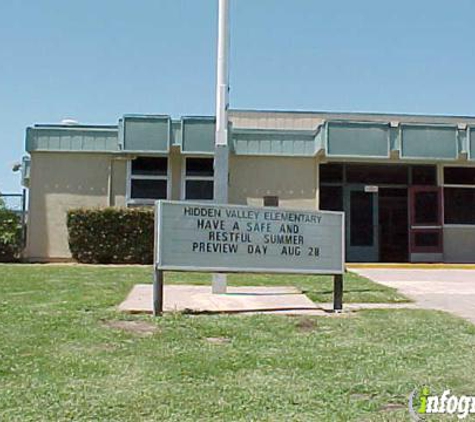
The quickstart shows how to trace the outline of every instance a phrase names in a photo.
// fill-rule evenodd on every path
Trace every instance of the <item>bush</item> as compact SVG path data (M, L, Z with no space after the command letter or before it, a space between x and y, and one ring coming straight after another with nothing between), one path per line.
M10 262L19 260L22 250L22 232L21 217L16 213L10 210L0 207L0 262Z
M103 209L73 209L68 212L67 222L70 250L74 259L83 263L120 264L153 264L154 236L154 210L115 208L105 208Z

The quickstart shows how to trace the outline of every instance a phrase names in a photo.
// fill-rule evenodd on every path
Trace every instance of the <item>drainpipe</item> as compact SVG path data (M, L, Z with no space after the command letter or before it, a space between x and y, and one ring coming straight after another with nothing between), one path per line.
M113 166L113 162L114 158L112 156L110 160L109 159L108 174L107 188L108 204L106 204L110 207L113 206L112 189L112 178Z

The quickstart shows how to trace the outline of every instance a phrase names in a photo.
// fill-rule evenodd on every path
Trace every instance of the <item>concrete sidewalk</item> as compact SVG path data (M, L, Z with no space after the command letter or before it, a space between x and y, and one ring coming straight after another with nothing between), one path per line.
M471 269L400 269L388 267L384 269L380 268L352 268L351 271L384 285L398 289L401 293L414 300L417 306L427 309L433 309L446 311L475 323L475 270Z

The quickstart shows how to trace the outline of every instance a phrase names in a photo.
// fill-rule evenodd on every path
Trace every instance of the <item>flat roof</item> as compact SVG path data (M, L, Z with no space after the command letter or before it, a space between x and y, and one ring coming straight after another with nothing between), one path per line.
M307 116L312 116L331 119L340 118L358 119L365 118L381 120L380 119L386 120L391 119L409 121L415 120L423 122L429 122L433 120L460 121L466 121L475 122L475 116L466 115L436 114L401 113L393 112L347 111L304 110L272 109L245 109L238 108L234 109L230 109L229 113L233 115L238 114L246 114L263 115L263 114L280 116L285 115L298 117Z

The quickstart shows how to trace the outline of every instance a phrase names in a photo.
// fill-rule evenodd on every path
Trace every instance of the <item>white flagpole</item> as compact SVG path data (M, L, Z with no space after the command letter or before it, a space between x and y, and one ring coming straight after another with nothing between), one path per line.
M214 202L224 204L228 203L228 183L229 161L228 132L229 81L228 57L229 47L229 0L219 0L218 25L217 59L216 102L216 122L215 145L214 178ZM214 274L212 289L213 293L226 293L227 285L226 274Z
M229 87L228 74L229 76L228 63L229 37L229 4L228 0L219 0L218 44L217 53L217 75L216 98L216 136L215 141L217 146L223 145L227 145L228 123ZM227 201L227 197L224 199Z

